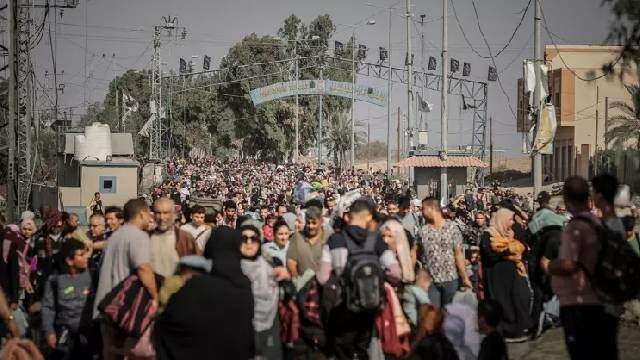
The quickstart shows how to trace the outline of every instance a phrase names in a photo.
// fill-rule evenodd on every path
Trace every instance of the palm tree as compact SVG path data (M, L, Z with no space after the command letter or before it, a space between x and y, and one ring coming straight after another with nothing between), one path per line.
M640 86L636 85L630 85L625 87L631 96L632 106L622 101L611 102L609 108L614 109L619 109L622 113L611 117L610 116L605 135L605 148L610 142L616 147L622 147L630 140L635 140L636 144L636 149L640 151Z
M351 147L351 121L349 113L346 111L333 114L329 119L327 132L326 132L324 141L328 148L329 154L333 156L334 160L334 164L338 169L342 169L346 164L346 155ZM356 145L362 142L362 134L356 131L355 136ZM356 127L358 124L356 121Z

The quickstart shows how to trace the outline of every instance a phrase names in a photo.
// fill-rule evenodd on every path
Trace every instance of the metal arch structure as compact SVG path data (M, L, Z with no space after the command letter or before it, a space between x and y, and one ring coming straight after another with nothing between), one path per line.
M473 110L472 153L484 161L486 154L487 109L488 99L488 83L470 80L452 75L448 77L449 84L448 93L465 97L465 103L470 100L473 103L465 105ZM360 75L373 77L388 81L390 75L392 82L406 84L408 80L407 70L398 68L391 68L391 75L389 72L389 67L382 64L358 62L356 68L356 72ZM437 92L441 91L442 85L442 76L427 72L417 71L413 71L413 83L415 87L420 87ZM351 63L351 60L334 57L327 57L330 63L335 65L346 62Z
M448 94L464 96L465 100L465 106L473 110L473 125L471 146L473 155L485 160L486 155L488 87L488 82L476 81L450 75L447 80L449 81ZM290 71L291 66L297 59L286 59L271 63L283 63L282 70L271 74L253 76L253 68L268 64L247 64L224 69L218 69L192 73L188 75L207 74L210 78L210 82L206 87L211 87L231 82L244 81L246 80L249 84L248 92L254 89L274 82L273 78L283 80ZM407 69L393 68L377 63L357 62L355 67L357 74L387 80L391 76L391 82L406 84L408 80ZM437 92L441 91L442 85L442 76L428 72L418 71L413 71L414 86ZM346 63L351 67L351 60L337 57L325 56L315 56L308 58L308 67L315 67L319 68L323 66L348 71L349 69L337 67ZM484 175L483 169L478 169L478 178L483 179ZM188 88L181 91L188 91Z

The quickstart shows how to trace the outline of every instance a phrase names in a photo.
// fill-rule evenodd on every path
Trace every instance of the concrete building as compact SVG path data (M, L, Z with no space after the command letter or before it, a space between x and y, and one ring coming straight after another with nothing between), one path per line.
M413 168L414 174L414 185L416 189L418 198L422 199L428 196L440 197L440 186L441 168L446 166L448 174L448 189L449 199L463 193L468 184L473 183L476 168L487 168L488 164L469 154L452 152L447 154L447 159L443 160L440 156L431 151L422 151L399 162L394 166L398 168Z
M635 70L621 79L618 75L601 77L603 65L614 61L618 58L621 47L613 46L569 45L546 45L545 50L545 60L549 68L548 78L549 94L556 109L556 116L558 127L553 144L553 155L543 155L543 172L547 181L558 182L572 175L591 176L592 164L596 151L605 149L605 133L607 118L617 113L618 109L607 109L607 105L615 101L630 102L631 98L624 85L637 83L637 79L631 76ZM527 96L524 92L523 79L518 79L518 94L517 131L522 132L528 131L531 125L527 113ZM589 82L581 79L596 79ZM615 70L620 70L618 65Z
M92 157L80 158L76 156L78 149L75 148L75 137L82 133L66 133L64 137L64 147L58 154L58 176L59 208L69 212L77 212L83 222L87 219L87 207L96 192L100 192L104 206L116 205L123 206L126 201L137 196L138 192L138 185L139 163L134 160L134 149L131 133L111 133L110 138L112 151L111 156L101 159Z

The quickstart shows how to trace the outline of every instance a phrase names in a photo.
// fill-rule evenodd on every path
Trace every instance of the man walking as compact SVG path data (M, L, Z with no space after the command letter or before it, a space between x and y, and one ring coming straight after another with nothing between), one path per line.
M131 199L124 205L124 217L126 224L113 234L105 251L100 271L99 281L94 306L94 317L98 314L97 309L98 305L109 292L131 274L136 274L151 296L153 304L157 307L158 295L155 280L151 266L149 237L146 232L149 222L149 208L143 199ZM122 347L124 340L119 336L118 329L112 324L103 319L101 323L101 331L103 338L103 359L119 359L113 347Z
M593 224L603 225L601 221L589 210L589 184L581 177L574 176L565 180L563 193L565 205L573 217L563 230L561 237L561 243L558 257L549 264L549 271L552 276L552 285L560 303L560 314L565 336L565 342L572 360L593 359L617 359L617 318L606 312L602 303L593 289L588 273L593 273L596 268L601 247L598 233Z
M433 282L428 291L429 297L433 305L441 307L451 303L456 292L461 285L472 289L472 285L466 270L464 254L462 248L462 235L454 222L444 218L438 198L428 197L422 201L422 212L427 224L422 227L421 238L423 248L422 261L432 276Z
M174 274L180 257L184 256L197 254L197 246L192 236L187 232L176 227L176 207L174 201L168 198L159 198L154 204L154 214L157 226L150 239L151 259L151 264L152 268L155 273L164 277L170 276Z

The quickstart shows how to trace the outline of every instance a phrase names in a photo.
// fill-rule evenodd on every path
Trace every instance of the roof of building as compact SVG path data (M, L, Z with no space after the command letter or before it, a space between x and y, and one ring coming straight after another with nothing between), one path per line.
M473 167L484 168L488 167L488 164L473 156L448 156L447 160L443 161L439 156L412 156L401 161L395 165L397 167L434 168L451 167L449 168L462 167Z
M129 156L135 154L134 149L132 134L130 133L111 133L111 137L112 153L115 156ZM64 154L75 154L75 142L74 140L76 135L81 135L84 133L65 133L65 143Z
M108 161L92 159L87 158L87 159L79 161L80 166L87 166L110 167L137 167L141 164L139 162L129 158L121 157L115 157Z

